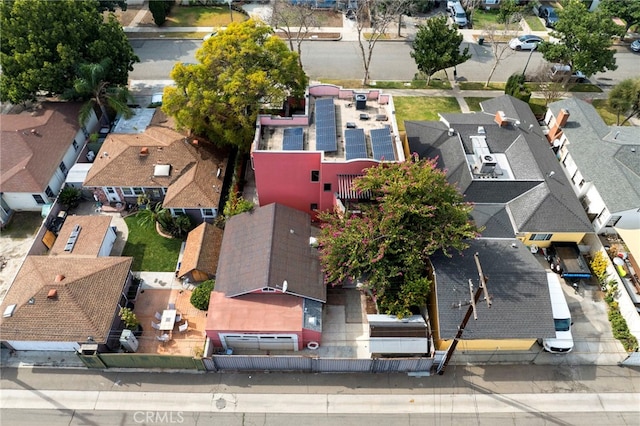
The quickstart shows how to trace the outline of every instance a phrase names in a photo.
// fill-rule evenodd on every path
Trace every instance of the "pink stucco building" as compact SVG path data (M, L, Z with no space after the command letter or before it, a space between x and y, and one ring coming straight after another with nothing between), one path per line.
M405 153L399 136L392 97L377 90L367 90L357 91L330 85L309 86L305 97L304 110L286 117L267 115L259 115L251 151L251 166L254 170L259 201L261 206L277 202L314 215L316 211L330 210L337 206L346 208L350 202L367 196L353 192L350 184L354 177L361 175L364 169L383 161L405 161Z

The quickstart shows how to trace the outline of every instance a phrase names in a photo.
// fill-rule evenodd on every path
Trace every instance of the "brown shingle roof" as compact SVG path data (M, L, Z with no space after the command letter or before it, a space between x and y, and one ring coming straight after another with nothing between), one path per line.
M223 232L220 228L205 222L191 231L188 235L185 246L179 272L180 277L194 270L199 270L212 275L215 274L219 258Z
M281 290L284 280L288 285L287 293L324 302L326 298L326 289L321 272L317 249L310 247L309 240L312 235L310 216L306 213L275 203L230 218L226 223L216 277L216 291L222 292L229 298L267 287Z
M80 103L45 102L34 112L25 111L19 114L6 114L0 115L0 180L3 192L20 192L41 193L46 189L47 185L63 158L79 129L77 118L80 107Z
M89 187L111 186L116 187L145 187L168 188L162 206L170 208L217 208L220 200L220 193L217 187L223 181L217 178L218 168L222 179L228 155L227 151L208 144L192 145L184 135L168 127L151 125L141 134L110 134L105 141L84 182L84 186ZM170 176L154 176L154 167L158 165L170 165ZM140 154L145 147L148 153Z
M111 216L78 216L74 215L67 217L63 226L61 229L55 242L49 253L52 256L97 256L111 223ZM67 242L72 231L77 224L81 228L72 251L70 252L64 250Z
M11 304L17 304L15 311L11 317L0 319L0 332L2 340L83 342L91 335L97 343L103 343L107 340L111 326L115 317L117 306L132 264L132 257L107 257L85 258L38 256L27 256L0 308L2 312ZM58 297L47 298L49 291L56 288ZM65 277L59 282L55 282L58 275ZM34 298L34 304L29 303L30 298Z

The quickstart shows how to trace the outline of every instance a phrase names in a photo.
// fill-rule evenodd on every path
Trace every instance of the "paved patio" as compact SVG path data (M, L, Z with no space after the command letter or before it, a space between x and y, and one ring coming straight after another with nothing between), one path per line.
M204 348L206 337L204 332L206 323L206 312L197 309L190 304L191 290L182 287L182 283L176 279L173 273L161 273L145 272L135 274L141 277L143 282L135 304L134 311L144 330L142 334L138 339L139 343L138 353L163 354L193 356ZM178 312L182 315L182 321L176 324L170 334L171 340L165 343L157 341L156 337L163 333L151 327L151 322L158 322L155 317L156 312L162 313L169 303L174 303ZM188 330L183 333L179 332L178 326L186 321L189 325Z

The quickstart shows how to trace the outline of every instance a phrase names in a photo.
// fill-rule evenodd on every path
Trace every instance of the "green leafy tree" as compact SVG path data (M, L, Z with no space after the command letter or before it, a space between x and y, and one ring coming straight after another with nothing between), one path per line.
M107 80L112 62L110 58L105 58L99 63L82 64L78 67L77 76L73 83L73 87L68 90L62 95L68 99L79 99L86 100L79 113L79 122L84 123L89 118L91 113L96 106L101 110L101 121L108 123L110 118L109 109L113 112L113 117L117 114L121 114L126 118L130 118L133 114L127 103L133 99L126 87L110 84Z
M640 117L640 78L628 79L624 80L613 87L608 96L608 102L610 107L616 112L617 120L617 125L623 125L633 117L636 116Z
M175 87L165 87L162 110L174 117L179 128L188 129L218 145L234 145L242 151L247 151L254 136L257 115L263 105L268 104L280 105L289 96L303 96L307 83L307 78L298 62L298 55L288 49L287 44L278 37L272 37L272 29L266 25L251 19L240 23L233 23L210 39L196 52L197 64L177 64L171 74Z
M162 26L166 22L166 18L168 15L175 1L171 0L149 0L149 9L152 15L154 22L157 26Z
M463 35L458 32L457 29L450 27L445 16L438 16L427 20L425 24L420 26L413 42L411 56L414 59L419 70L427 76L427 86L433 74L441 70L461 64L472 57L467 46L461 53L460 46L463 40Z
M599 9L593 12L589 12L581 0L570 0L563 9L558 11L559 19L550 35L560 41L556 43L546 42L540 43L537 50L541 52L547 61L570 65L572 69L581 71L588 77L600 72L617 69L614 53L612 49L612 37L622 35L624 28L614 24L610 18Z
M190 301L193 306L199 310L205 311L208 310L210 299L211 292L214 290L215 280L207 280L202 283L192 291Z
M68 0L51 1L43 0L16 0L0 2L0 65L2 69L0 76L0 100L18 104L33 100L40 94L61 94L72 86L78 64L89 63L99 63L104 58L110 58L112 63L104 80L114 85L127 85L128 74L138 60L121 26L112 13L106 19L99 13L97 0L78 1Z
M603 12L605 14L611 17L616 17L622 19L625 23L625 29L622 37L624 40L624 36L633 25L640 24L640 0L602 0L598 6Z
M503 24L509 22L514 22L520 20L525 7L517 4L515 0L502 0L498 11L497 22Z
M250 201L242 197L239 193L233 191L229 193L229 196L224 206L223 213L225 217L229 217L246 212L250 211L254 208L254 204Z
M460 251L467 247L466 240L477 236L478 229L468 220L473 206L464 202L463 197L454 186L449 184L444 173L436 167L435 160L419 160L415 158L403 163L384 164L366 169L365 175L355 180L354 187L360 191L371 191L376 202L362 205L362 215L342 215L331 211L319 214L323 224L319 239L321 260L327 283L334 285L342 283L346 280L362 280L365 288L376 298L378 306L383 313L392 314L402 317L409 315L417 308L425 305L430 288L426 265L429 256L438 250L448 254L451 249Z
M99 4L98 9L101 12L107 11L111 12L115 12L118 7L123 11L127 11L127 4L126 0L99 0Z

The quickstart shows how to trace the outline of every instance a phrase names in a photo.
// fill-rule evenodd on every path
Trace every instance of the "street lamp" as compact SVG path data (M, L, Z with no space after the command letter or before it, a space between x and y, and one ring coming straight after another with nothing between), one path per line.
M533 52L537 49L538 45L539 44L535 44L533 48L530 51L528 58L526 62L522 73L522 77L524 78L525 76L526 70L528 66L532 56Z
M233 22L233 18L232 1L234 0L227 0L228 2L229 7L230 15L231 22Z

